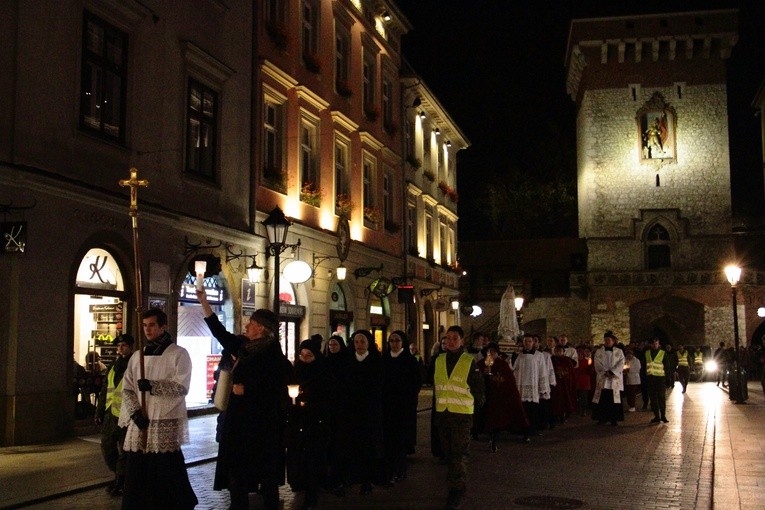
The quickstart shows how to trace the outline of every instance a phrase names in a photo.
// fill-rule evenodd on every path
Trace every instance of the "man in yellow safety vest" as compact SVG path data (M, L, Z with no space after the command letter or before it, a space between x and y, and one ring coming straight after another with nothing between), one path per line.
M678 359L677 370L678 378L682 386L682 393L686 393L687 386L690 379L690 353L686 350L682 344L679 344L677 351L677 361Z
M650 347L645 353L646 361L646 371L650 402L654 417L650 423L657 423L661 422L668 423L666 416L666 402L665 393L666 389L665 380L665 366L666 362L665 355L665 351L660 348L658 337L654 337L651 342Z
M102 426L101 448L104 459L109 469L115 473L115 480L106 488L112 496L119 496L123 494L124 481L125 459L123 445L126 429L119 427L118 423L122 399L122 379L133 351L134 341L132 335L124 334L117 337L113 342L117 349L117 357L106 373L106 384L102 385L95 417L95 423Z
M474 409L481 406L484 400L484 388L483 377L478 371L473 356L464 352L463 341L464 333L461 327L455 325L448 328L445 343L446 352L436 358L434 373L435 419L447 467L447 476L448 496L446 509L458 509L466 491L466 458L470 441L470 430L472 425Z

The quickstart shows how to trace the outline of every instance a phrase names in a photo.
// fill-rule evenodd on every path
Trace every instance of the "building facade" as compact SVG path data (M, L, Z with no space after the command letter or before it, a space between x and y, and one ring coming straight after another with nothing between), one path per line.
M299 342L313 334L348 336L355 329L371 329L382 348L389 333L416 320L415 341L422 342L424 314L398 302L397 285L407 285L408 264L428 265L426 245L441 247L439 234L417 234L423 255L408 256L406 218L411 177L406 168L402 75L401 36L412 27L393 3L361 0L178 1L145 3L120 0L7 1L0 6L0 103L0 207L4 242L0 264L0 430L0 446L56 440L89 423L98 377L93 351L107 364L114 357L113 339L121 333L141 334L135 315L136 304L165 309L171 332L192 356L194 368L187 404L206 405L221 348L208 332L194 294L194 262L207 261L204 286L217 314L230 331L238 331L255 308L271 308L278 281L282 348L292 358ZM149 184L137 190L142 296L136 296L129 190L118 183L131 177L130 168ZM292 221L277 276L263 222L277 205ZM456 260L456 200L444 205L451 230L445 231L449 265ZM291 277L288 265L299 260L310 269L308 279ZM434 208L448 200L435 186L424 191ZM456 165L448 178L453 194Z
M501 283L514 285L516 293L524 296L522 329L545 335L568 333L574 343L600 343L604 332L611 329L623 343L645 340L657 334L665 342L716 347L720 341L733 343L733 311L730 287L722 268L731 263L743 267L742 282L738 285L737 318L743 346L762 337L762 319L755 314L762 300L763 273L747 239L734 235L731 199L726 63L737 41L738 12L730 10L575 20L571 22L566 59L568 95L576 102L577 174L579 236L585 247L570 246L565 253L571 260L535 277L523 262ZM547 292L540 284L566 266L570 278L565 286L555 285L559 293ZM520 250L536 250L531 242Z

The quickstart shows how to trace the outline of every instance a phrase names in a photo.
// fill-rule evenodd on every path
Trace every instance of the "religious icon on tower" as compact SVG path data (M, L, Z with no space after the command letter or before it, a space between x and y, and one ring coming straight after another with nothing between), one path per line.
M676 120L675 109L665 103L664 99L658 91L638 112L636 118L638 130L640 155L641 161L658 160L676 160L675 126Z

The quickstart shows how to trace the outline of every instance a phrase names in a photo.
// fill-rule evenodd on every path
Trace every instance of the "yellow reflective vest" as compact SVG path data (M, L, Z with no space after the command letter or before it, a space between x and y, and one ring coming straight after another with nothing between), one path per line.
M105 405L105 409L110 410L111 414L116 417L119 417L122 400L123 378L115 387L114 382L115 370L113 366L109 371L107 377L107 385Z
M468 380L473 357L463 351L450 376L447 376L446 355L441 355L436 358L434 381L436 400L436 412L442 412L447 411L458 414L474 414L474 399L470 391Z
M689 354L688 351L685 351L681 353L679 352L677 353L678 359L678 366L687 367L689 366L689 357L688 359Z
M703 365L703 352L701 351L695 353L694 363L698 365Z
M664 377L665 375L663 363L663 359L666 351L660 349L657 354L655 359L652 359L650 349L646 351L646 372L648 376L655 376Z

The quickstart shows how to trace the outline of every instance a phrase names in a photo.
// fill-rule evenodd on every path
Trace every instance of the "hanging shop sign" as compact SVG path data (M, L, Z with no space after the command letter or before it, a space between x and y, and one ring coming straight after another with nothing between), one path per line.
M26 248L27 234L27 222L3 222L0 226L0 236L2 237L3 245L3 253L24 253Z

